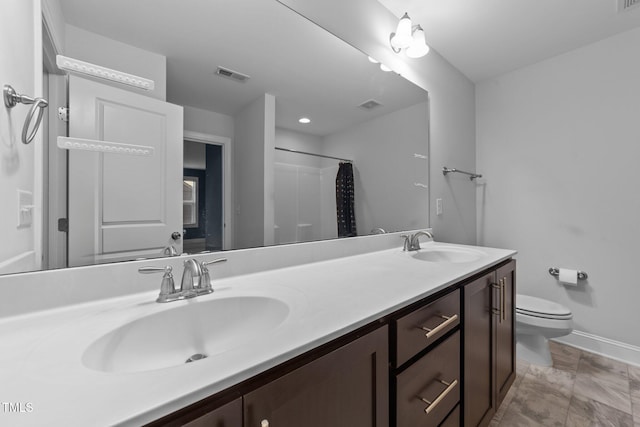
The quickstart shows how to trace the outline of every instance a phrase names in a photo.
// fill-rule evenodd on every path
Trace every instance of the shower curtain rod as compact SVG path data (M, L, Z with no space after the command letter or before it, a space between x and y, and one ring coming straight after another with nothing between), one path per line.
M332 159L346 162L351 163L353 163L353 161L349 159L346 159L330 156L318 154L302 151L285 148L277 147L273 147L277 150L291 152L293 153L309 155L324 158Z

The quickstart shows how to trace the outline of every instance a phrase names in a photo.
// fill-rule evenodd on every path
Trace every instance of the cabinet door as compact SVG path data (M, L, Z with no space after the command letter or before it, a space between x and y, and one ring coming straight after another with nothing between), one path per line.
M495 344L495 370L496 376L495 380L496 388L496 408L499 407L515 378L516 359L515 354L515 312L515 260L496 270L496 272L499 293L500 314L496 323Z
M183 425L183 427L242 427L242 399L239 398L196 419Z
M440 427L460 427L460 406L458 405L439 426Z
M464 392L463 410L465 426L481 426L488 425L496 411L493 382L494 378L493 359L494 343L493 345L494 321L497 317L494 313L494 293L492 285L494 285L495 273L491 272L466 285L463 290L464 294Z
M244 396L244 427L261 427L265 426L278 427L379 427L388 426L388 328L384 326L302 367L295 370Z

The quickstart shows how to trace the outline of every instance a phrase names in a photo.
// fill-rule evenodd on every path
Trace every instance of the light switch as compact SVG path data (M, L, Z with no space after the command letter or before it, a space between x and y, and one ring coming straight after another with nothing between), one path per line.
M436 214L438 215L442 215L443 213L443 201L441 198L437 198L439 199L436 199Z
M25 190L17 190L18 196L18 228L26 228L31 227L33 219L33 211L34 207L33 202L33 193Z

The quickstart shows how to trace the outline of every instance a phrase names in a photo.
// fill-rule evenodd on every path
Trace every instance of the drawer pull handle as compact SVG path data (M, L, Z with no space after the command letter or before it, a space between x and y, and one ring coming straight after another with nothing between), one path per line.
M437 398L432 402L423 397L417 396L420 400L430 406L424 409L424 413L428 414L433 411L436 407L453 389L457 384L459 380L455 380L450 383L448 383L442 380L437 380L442 384L447 386L445 390L437 396Z
M428 338L430 338L448 326L453 323L458 319L458 315L454 314L453 316L446 316L442 315L438 317L446 320L440 324L436 327L432 329L423 326L419 328L427 332L425 335Z

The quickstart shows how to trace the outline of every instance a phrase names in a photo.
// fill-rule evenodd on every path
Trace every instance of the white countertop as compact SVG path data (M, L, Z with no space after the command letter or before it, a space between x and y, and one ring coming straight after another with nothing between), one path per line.
M425 249L432 245L451 248L474 248L482 252L480 259L465 263L432 262L414 259L399 248L213 281L214 293L191 300L162 304L155 303L156 291L109 299L0 320L0 403L21 403L23 412L6 411L0 405L0 425L139 425L159 418L240 382L283 362L367 324L513 256L516 251L430 242L422 245ZM238 295L268 296L284 301L290 308L288 318L274 330L253 340L250 346L241 346L221 354L192 363L164 369L130 373L109 373L88 369L82 362L82 354L93 342L111 330L147 315L183 306ZM225 328L222 323L211 328Z

